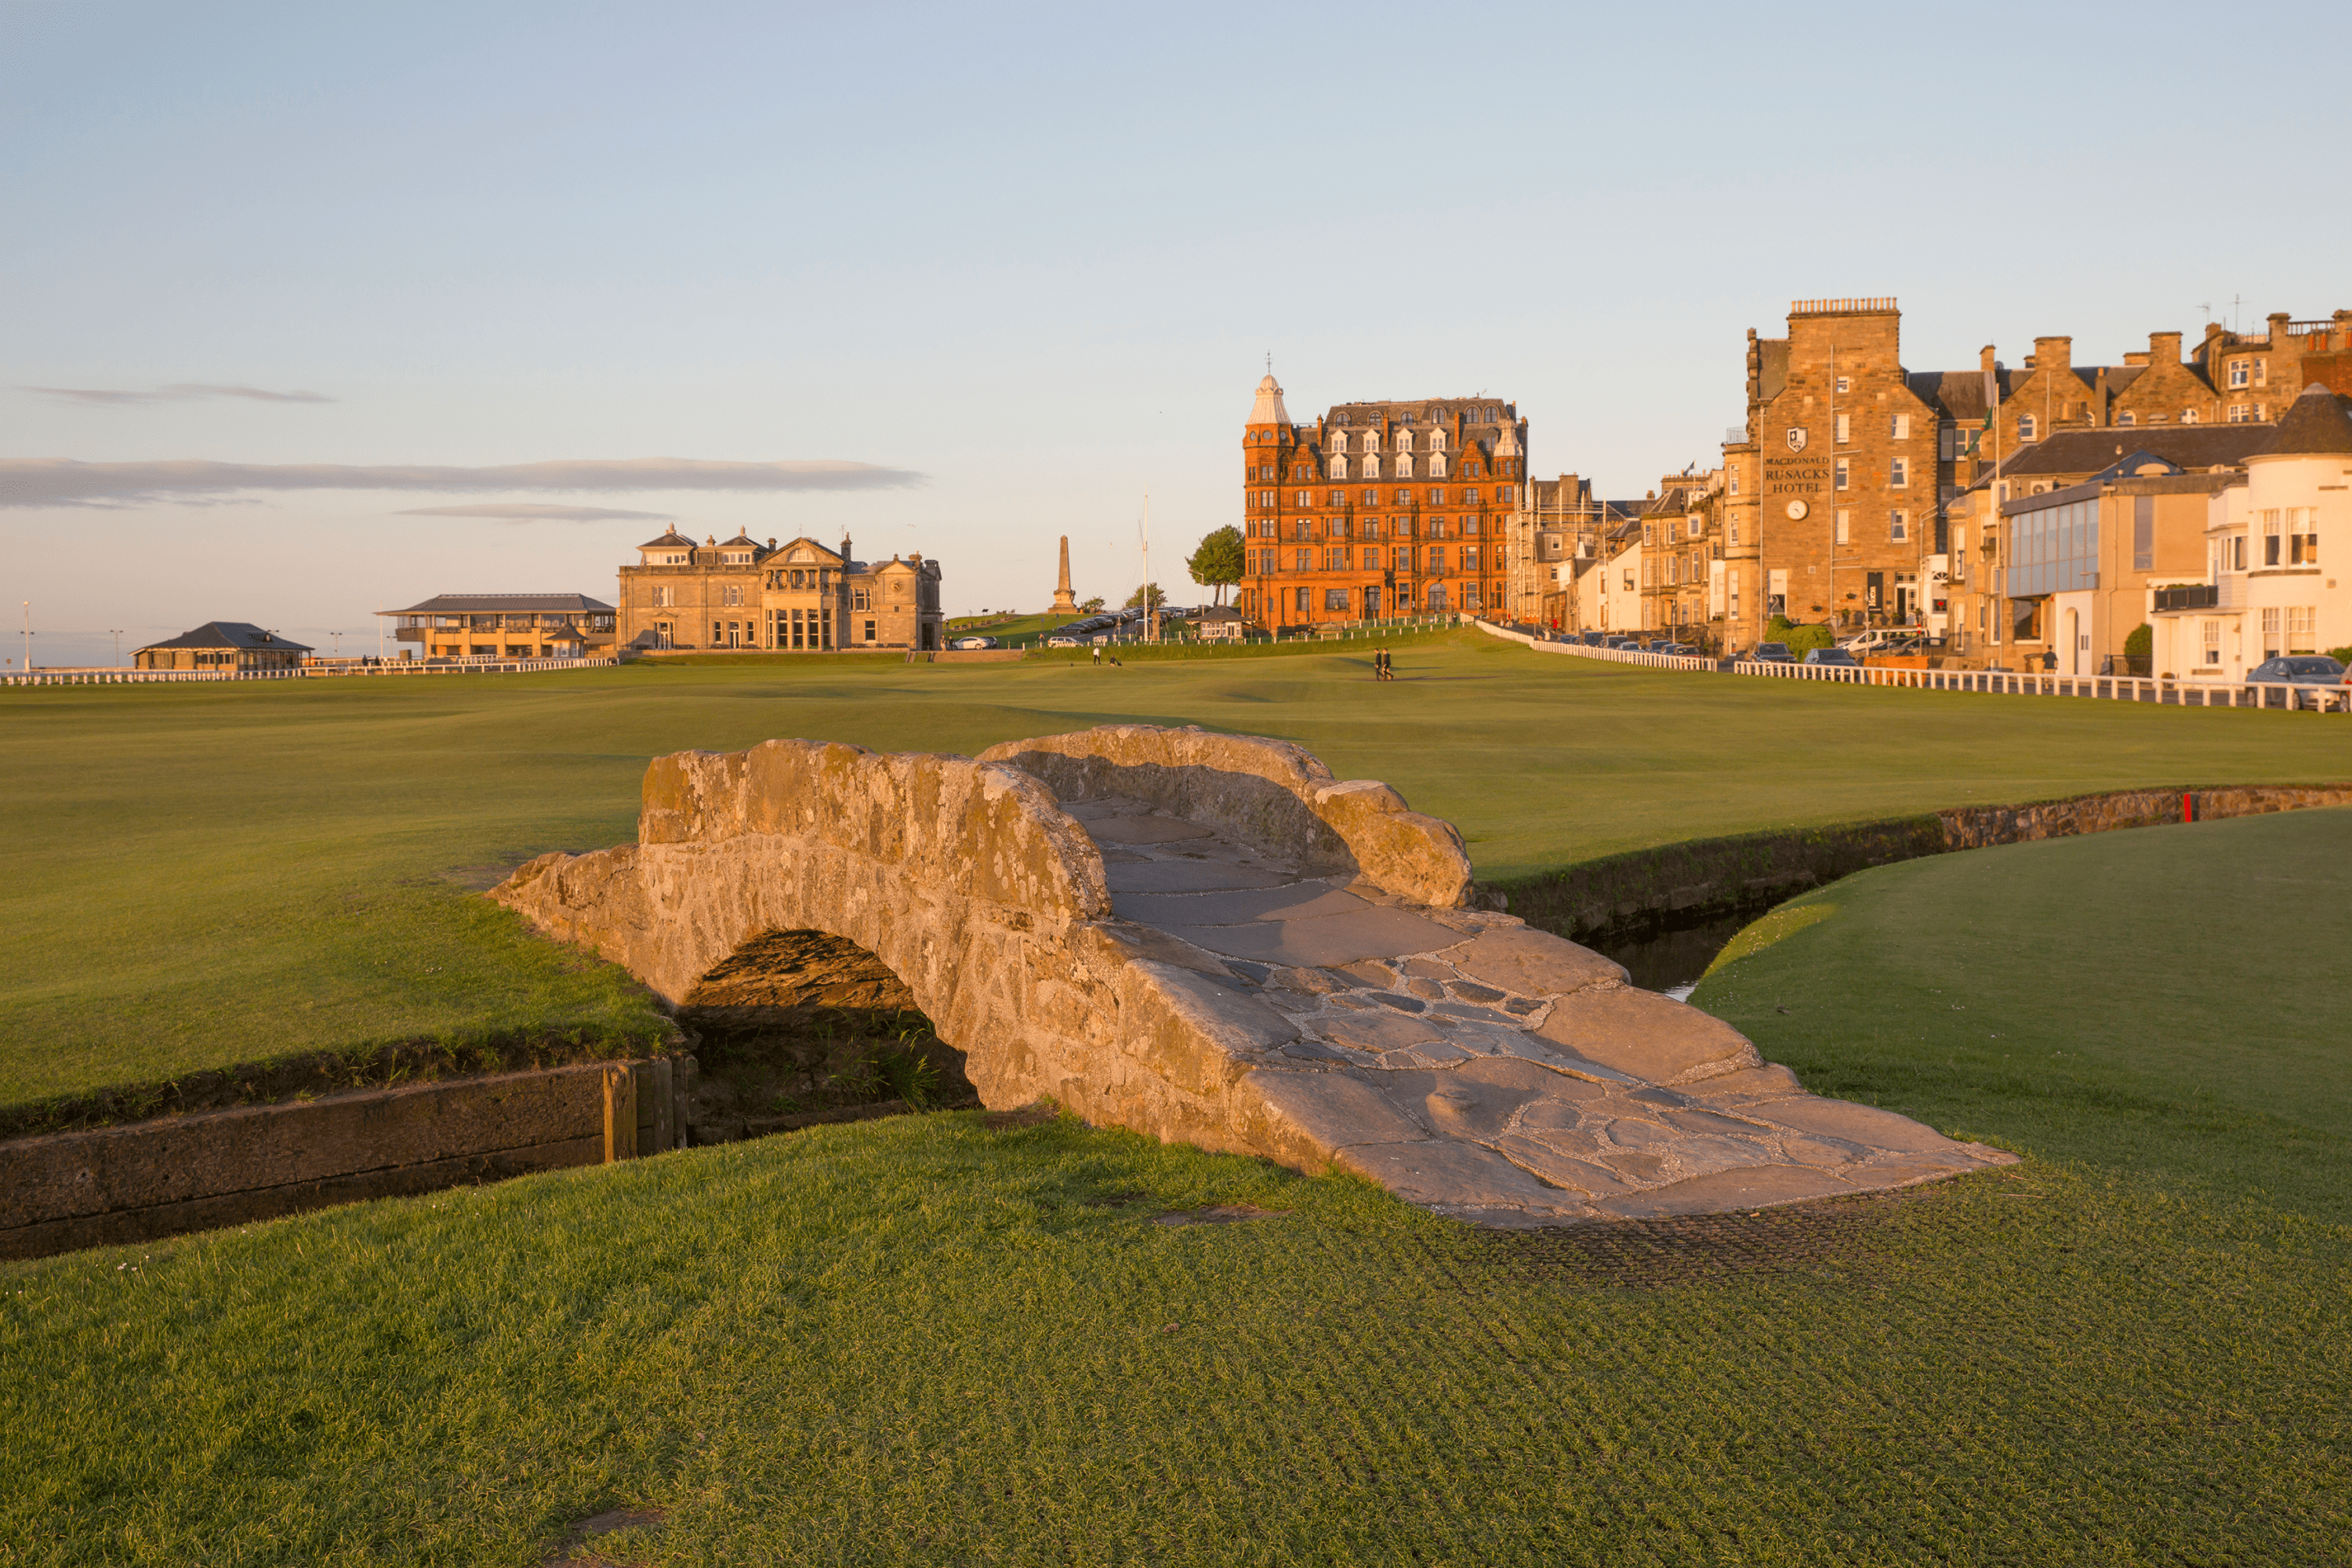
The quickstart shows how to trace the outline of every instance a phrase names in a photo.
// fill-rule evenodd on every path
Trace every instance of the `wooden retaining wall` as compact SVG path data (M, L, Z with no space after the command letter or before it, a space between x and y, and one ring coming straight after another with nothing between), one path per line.
M2102 793L2040 803L1963 807L1876 822L1702 839L1612 856L1554 871L1492 885L1487 900L1540 928L1579 942L1613 942L1764 909L1807 889L1875 865L1946 852L2082 834L2323 806L2352 805L2352 784L2305 786L2177 786Z
M0 1142L0 1258L31 1258L246 1223L338 1204L415 1194L542 1171L633 1158L684 1146L695 1067L689 1058L576 1065L349 1093L303 1102L240 1108Z

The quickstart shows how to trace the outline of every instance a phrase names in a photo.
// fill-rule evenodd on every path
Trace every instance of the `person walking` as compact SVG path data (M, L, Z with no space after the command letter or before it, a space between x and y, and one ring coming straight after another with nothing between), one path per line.
M1102 664L1102 652L1099 645L1095 645L1092 648L1092 661L1095 668L1099 668Z

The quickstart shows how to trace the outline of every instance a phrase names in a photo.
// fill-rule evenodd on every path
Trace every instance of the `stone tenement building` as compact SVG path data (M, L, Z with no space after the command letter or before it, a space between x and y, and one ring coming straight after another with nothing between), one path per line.
M640 563L619 567L619 637L622 647L694 648L757 648L793 652L873 649L934 650L942 646L941 567L919 553L874 563L852 559L852 542L845 537L837 552L803 535L780 547L772 538L763 546L742 533L722 543L710 537L701 546L672 531L640 546Z
M1505 612L1505 547L1510 521L1520 507L1527 427L1509 402L1481 398L1337 405L1311 426L1290 423L1278 384L1269 374L1261 383L1244 436L1245 568L1238 608L1254 622L1269 626L1335 623L1420 614Z
M1723 488L1716 501L1725 572L1721 631L1732 647L1754 642L1771 616L1854 624L1913 621L1939 635L1953 624L1947 593L1949 503L1995 470L2017 475L2037 445L2073 432L2268 423L2310 382L2352 393L2352 310L2305 321L2273 313L2260 337L2211 324L2185 355L2181 332L2152 331L2147 351L2126 353L2120 366L2075 365L2068 336L2038 337L2021 370L2004 367L1987 346L1974 370L1909 372L1900 363L1899 312L1893 298L1801 300L1791 304L1786 338L1748 337L1746 425L1725 444Z

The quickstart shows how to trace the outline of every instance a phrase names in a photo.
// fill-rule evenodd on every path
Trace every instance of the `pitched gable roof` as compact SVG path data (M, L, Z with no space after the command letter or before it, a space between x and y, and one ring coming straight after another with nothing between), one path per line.
M639 549L675 548L692 549L695 542L678 533L674 528L655 539L639 545Z
M436 614L520 614L612 613L614 606L579 594L495 594L491 595L442 595L401 610L376 612L381 615Z
M147 646L136 651L175 648L290 651L299 653L312 651L311 647L278 637L251 623L215 622L206 624L179 637Z

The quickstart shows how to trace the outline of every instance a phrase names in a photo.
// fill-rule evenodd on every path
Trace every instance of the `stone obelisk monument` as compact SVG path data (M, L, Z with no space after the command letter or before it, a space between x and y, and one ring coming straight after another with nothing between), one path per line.
M1048 613L1075 613L1078 607L1072 589L1067 536L1061 536L1060 544L1058 584Z

